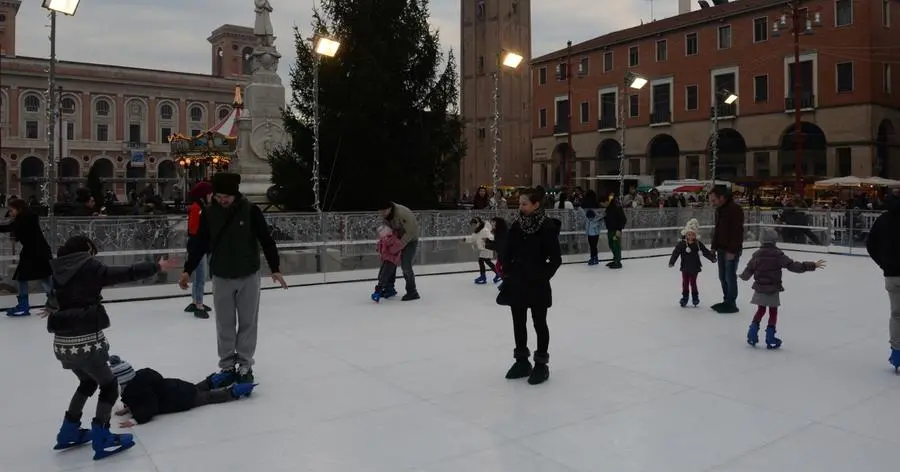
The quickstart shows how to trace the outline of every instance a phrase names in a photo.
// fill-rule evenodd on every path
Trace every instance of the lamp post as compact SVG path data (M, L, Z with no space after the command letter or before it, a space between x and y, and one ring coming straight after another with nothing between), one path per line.
M736 102L739 97L727 90L723 89L716 92L715 96L715 100L712 106L713 123L712 124L712 138L710 143L711 151L710 171L713 188L716 184L717 174L719 129L719 105L718 100L721 98L726 105L730 105Z
M45 181L43 186L42 201L48 208L48 213L50 232L50 246L55 248L57 236L56 220L54 210L57 197L57 162L55 140L56 128L59 121L59 99L56 83L56 28L57 12L70 16L74 15L81 0L42 0L42 7L49 11L50 21L50 55L48 67L48 87L46 95L48 154L47 162L45 166Z
M787 10L791 17L791 25L788 27L787 14L783 14L774 24L772 33L774 37L780 36L781 30L788 29L792 35L794 56L792 84L793 90L792 96L794 115L795 165L795 190L798 195L803 195L803 156L802 111L802 79L800 67L800 36L813 34L813 27L821 27L821 14L817 11L811 20L806 8L801 7L802 0L792 0L786 6ZM815 98L811 96L813 103Z
M314 155L312 175L312 179L314 198L314 207L315 211L321 213L320 188L320 156L319 133L319 63L322 57L335 57L340 46L340 42L324 37L319 37L314 40L314 52L315 56L313 61L314 71L314 100L313 123Z
M625 100L629 90L641 90L648 82L648 80L629 71L626 71L623 82L624 85L619 97L618 117L620 133L619 171L619 199L624 197L625 183L626 143L626 130L627 126L625 114Z
M501 141L500 123L501 113L499 101L500 95L500 75L505 68L512 69L517 69L523 60L523 56L512 52L503 51L498 58L498 69L492 73L493 86L492 103L492 119L491 123L492 137L492 198L499 208L500 198L499 200L498 188L501 180L500 173L500 157L499 145Z

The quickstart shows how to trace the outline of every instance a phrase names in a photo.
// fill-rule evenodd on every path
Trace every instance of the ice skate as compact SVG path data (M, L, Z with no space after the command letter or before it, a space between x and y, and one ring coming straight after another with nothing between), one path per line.
M27 295L20 295L16 297L18 302L16 306L8 309L6 314L10 317L22 317L30 315L30 309L29 300Z
M483 285L487 283L486 275L482 274L474 280L474 283L478 285Z
M697 292L693 292L695 293L692 293L692 303L694 307L696 307L700 304L699 295Z
M258 384L252 383L235 383L230 389L231 395L235 398L248 397L252 394L253 390Z
M380 300L382 296L382 294L380 290L375 290L371 295L371 299L376 303L380 302Z
M776 330L774 326L768 326L766 330L766 337L765 341L766 343L767 349L776 349L780 348L782 344L782 340L776 337L775 338Z
M895 374L900 375L900 349L892 349L892 353L889 359L890 363L894 366L895 370Z
M392 288L384 290L383 289L381 296L382 298L389 299L394 297L398 294L397 293L396 289Z
M238 384L253 384L255 381L253 372L252 368L244 366L240 366L237 372L237 374L233 382L233 383Z
M496 273L493 279L493 283L498 283L502 281L502 279L501 275L497 274Z
M236 371L233 369L226 369L208 376L205 381L206 382L207 390L213 390L219 388L227 387L233 384L237 375Z
M99 460L124 451L134 446L133 434L114 434L109 431L109 425L100 423L96 418L92 424L91 436L92 438L92 446L95 453L94 460Z
M747 336L747 343L754 347L759 343L758 332L760 327L759 324L754 322L750 325Z
M686 307L688 302L688 295L687 293L683 293L679 303L681 307Z
M64 419L56 438L56 444L53 449L56 450L63 450L83 445L91 441L91 431L81 428L81 421L71 421L67 415Z

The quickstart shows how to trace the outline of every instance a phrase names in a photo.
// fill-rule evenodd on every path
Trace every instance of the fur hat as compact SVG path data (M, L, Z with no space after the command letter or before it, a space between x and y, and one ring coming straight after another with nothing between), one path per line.
M696 218L692 218L687 222L685 226L682 230L681 233L683 236L691 232L695 234L699 238L699 232L700 226L698 221Z
M131 365L123 360L117 355L113 355L109 357L110 368L113 374L116 378L121 390L124 390L125 386L135 377L135 372Z
M774 245L778 240L778 233L772 228L766 227L760 228L759 239L761 244L769 244Z
M239 186L240 188L241 178L240 174L223 172L220 172L213 175L212 180L212 191L217 194L230 195L235 196L240 195Z

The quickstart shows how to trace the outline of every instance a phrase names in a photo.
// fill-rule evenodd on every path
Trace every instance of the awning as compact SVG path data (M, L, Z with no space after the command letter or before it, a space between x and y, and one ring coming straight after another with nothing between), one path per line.
M672 193L698 193L704 190L704 185L685 185L675 188Z

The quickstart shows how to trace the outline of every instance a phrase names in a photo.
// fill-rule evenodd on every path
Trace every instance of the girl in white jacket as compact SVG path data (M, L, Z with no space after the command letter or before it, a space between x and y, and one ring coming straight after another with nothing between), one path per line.
M472 234L466 238L467 242L473 245L478 254L478 260L480 275L473 281L477 284L487 284L486 273L486 269L489 268L495 273L494 283L500 280L493 262L493 251L487 248L486 241L493 241L493 236L490 223L484 221L479 218L472 218L470 221L470 226L472 230Z

